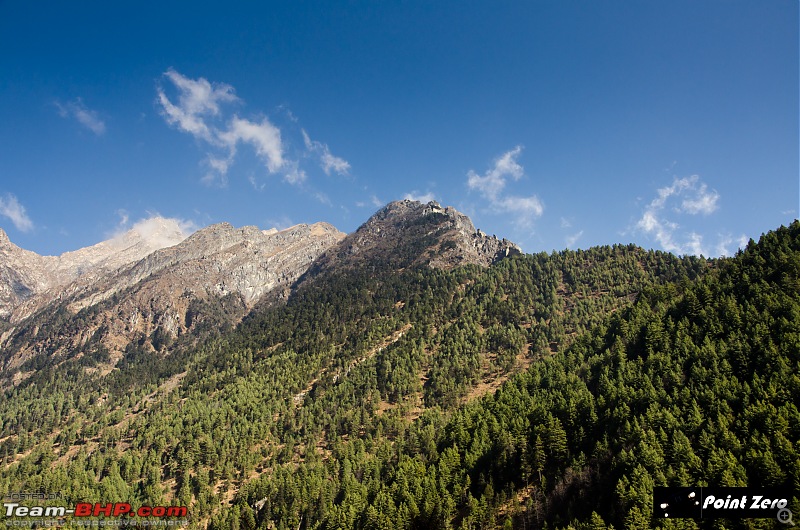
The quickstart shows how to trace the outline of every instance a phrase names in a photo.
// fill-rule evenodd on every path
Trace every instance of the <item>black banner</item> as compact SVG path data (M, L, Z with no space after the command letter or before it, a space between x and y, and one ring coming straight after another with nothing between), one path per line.
M757 518L775 518L779 521L789 524L793 523L789 504L795 494L782 488L734 487L654 487L653 515L657 518L685 518L706 519L723 518L734 519Z

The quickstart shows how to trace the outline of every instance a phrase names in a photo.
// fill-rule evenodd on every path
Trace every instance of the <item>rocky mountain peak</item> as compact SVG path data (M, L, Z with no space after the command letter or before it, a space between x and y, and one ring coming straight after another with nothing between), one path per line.
M36 266L17 260L11 266L0 260L0 306L10 327L0 334L0 351L11 352L5 362L11 368L39 352L42 346L38 331L41 323L48 321L52 313L59 312L65 320L64 328L54 333L47 351L75 352L85 348L89 339L106 348L115 360L132 341L151 342L153 348L159 349L163 337L174 337L205 327L235 323L268 293L289 288L320 254L346 236L327 223L301 224L282 230L262 230L254 226L236 228L228 223L213 224L187 237L178 223L158 218L102 243L57 257L43 257L30 253L39 260L53 260L59 264L71 263L71 270L78 271L72 281L42 287L35 291L24 287L34 282L17 271L36 270ZM0 372L4 360L0 355Z
M72 275L80 276L95 269L110 271L127 264L132 263L158 250L176 245L185 239L190 234L177 220L155 217L140 221L127 231L95 245L75 251L65 253L59 256L60 268L68 273L62 284L73 280Z
M188 236L187 230L176 220L157 217L138 222L129 230L97 244L56 256L42 256L34 252L22 249L11 242L5 232L0 228L0 317L7 317L21 305L38 296L47 299L78 279L83 278L88 281L94 281L101 275L137 261L157 250L178 244Z
M0 239L0 315L8 324L0 336L0 349L8 352L6 366L15 366L41 351L80 352L90 342L103 345L116 360L133 340L159 350L164 336L179 336L219 324L235 322L260 303L269 304L289 296L292 289L326 271L368 266L376 275L419 265L446 269L468 264L487 266L521 250L512 242L483 234L464 213L432 201L427 203L405 200L389 203L348 236L327 223L301 224L280 230L263 230L255 226L234 227L229 223L214 224L188 235L180 222L156 217L136 224L131 230L95 245L59 256L40 256ZM51 335L44 347L38 330L55 312L61 314L62 327L48 331Z
M315 275L325 270L341 266L353 266L366 263L375 266L387 266L393 268L400 268L416 265L423 265L448 269L459 265L472 264L487 266L504 257L521 252L517 245L509 241L486 235L476 230L470 218L450 206L444 207L434 201L424 204L418 201L402 200L389 203L378 211L360 227L323 255L310 273Z
M159 217L155 217L137 223L128 231L111 241L123 246L129 244L144 244L156 249L163 248L177 244L184 240L189 234L186 228L177 220Z

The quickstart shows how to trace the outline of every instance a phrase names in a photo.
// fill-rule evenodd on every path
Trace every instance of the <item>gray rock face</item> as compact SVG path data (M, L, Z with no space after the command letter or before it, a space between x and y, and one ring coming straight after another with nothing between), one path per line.
M35 298L41 298L32 307L37 307L51 298L58 297L62 288L79 279L90 281L136 261L159 249L177 244L188 236L175 220L154 218L139 223L126 233L86 248L56 256L44 256L19 248L10 241L4 231L0 228L0 318L20 319L12 316L20 305ZM20 315L26 316L24 309Z
M174 336L188 330L199 316L191 313L192 304L199 300L230 298L236 314L240 317L267 293L277 288L291 286L319 255L346 236L328 224L299 225L280 231L273 229L264 231L252 226L239 228L223 223L205 228L171 246L152 251L135 261L129 259L136 253L130 248L140 242L121 247L127 258L103 252L112 245L107 242L71 254L71 264L88 262L94 265L79 272L65 266L60 277L43 274L40 268L45 261L64 263L63 258L42 257L14 247L7 252L15 258L6 262L2 271L6 297L13 302L6 307L12 327L0 336L0 348L6 346L14 335L17 361L6 359L5 367L10 368L44 348L50 351L79 349L101 329L101 343L112 352L121 352L134 337L149 336L158 329ZM48 313L58 307L64 307L73 315L91 307L91 313L84 312L76 331L58 335L56 344L45 344L38 335L40 321L46 321ZM110 270L111 266L121 260L127 262ZM38 285L31 278L45 278ZM75 259L85 255L92 259ZM62 278L75 278L66 282Z
M345 236L329 224L319 223L312 225L301 224L281 231L262 231L252 225L237 229L226 222L202 229L178 245L154 252L143 259L92 285L86 285L81 282L74 283L74 300L69 307L74 311L96 304L128 289L133 289L132 295L147 291L171 292L176 296L188 296L199 298L239 294L247 307L252 307L263 295L277 287L294 282L323 251Z
M448 269L465 264L487 266L504 257L522 252L517 245L509 241L486 235L476 229L469 218L452 207L443 207L434 201L424 204L416 201L404 200L390 203L376 213L354 233L349 235L319 259L311 272L318 274L326 270L341 266L347 267L361 263L398 268L419 265Z
M201 326L233 324L263 299L266 304L289 292L292 286L312 280L326 271L368 266L377 274L419 265L447 269L466 264L489 265L521 250L513 243L477 231L469 218L451 207L405 200L387 204L355 232L347 236L328 224L299 225L283 230L262 230L252 226L236 228L227 223L212 225L186 237L174 221L154 219L119 237L61 256L43 256L15 247L0 229L0 317L7 321L0 330L0 379L24 377L16 370L26 360L40 353L72 356L103 346L111 355L110 370L132 341L159 350L168 336L175 337Z

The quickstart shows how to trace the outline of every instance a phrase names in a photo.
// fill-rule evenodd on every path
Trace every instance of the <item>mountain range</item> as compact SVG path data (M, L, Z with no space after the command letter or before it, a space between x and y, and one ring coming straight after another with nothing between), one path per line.
M711 260L620 245L524 255L514 243L483 234L460 212L438 204L401 201L386 205L349 236L324 223L272 230L216 224L188 236L167 221L58 258L37 256L0 238L3 289L0 385L0 493L31 491L58 492L61 505L89 502L188 507L188 527L209 529L342 528L544 528L559 529L720 528L720 520L665 519L653 510L653 487L701 485L767 487L784 493L797 514L800 477L800 384L800 222L770 232L732 258ZM730 529L778 527L775 520L724 521Z
M398 201L381 209L349 237L324 222L281 229L261 230L251 225L237 229L226 222L209 226L187 236L176 221L155 217L109 240L58 256L41 256L13 245L4 232L0 231L0 316L9 322L0 336L5 375L38 353L73 355L91 341L108 350L111 362L117 362L132 340L163 343L193 330L208 317L200 308L224 303L227 317L214 325L233 325L266 296L286 297L297 281L332 269L351 266L365 257L383 263L396 262L398 267L425 264L434 267L450 268L469 263L486 265L521 250L513 243L484 235L461 213L433 202ZM44 337L41 324L52 319L54 313L62 316L63 324Z

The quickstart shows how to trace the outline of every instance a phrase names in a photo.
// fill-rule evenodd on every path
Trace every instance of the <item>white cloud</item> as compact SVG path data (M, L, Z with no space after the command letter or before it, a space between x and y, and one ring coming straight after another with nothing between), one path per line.
M683 198L679 207L675 207L675 211L682 213L696 214L700 213L707 214L713 213L718 207L719 194L714 190L708 191L707 185L699 181L699 175L693 175L689 177L680 178L674 178L672 185L657 190L658 197L651 202L651 206L659 209L664 207L665 203L673 196L682 196Z
M471 189L477 189L486 197L491 201L496 201L499 194L505 185L505 179L492 174L491 172L482 178L471 169L468 173L468 187Z
M495 161L495 166L491 172L492 174L503 175L509 175L515 180L519 180L524 174L524 170L522 166L517 163L516 159L521 153L523 147L518 145L513 149L505 153Z
M315 199L319 201L319 202L328 206L333 206L332 202L328 196L324 193L320 192L314 192L314 195Z
M372 206L376 207L380 207L384 205L384 202L379 199L374 193L369 199L369 203L366 201L357 201L355 204L356 207L362 208L367 206L371 204Z
M718 207L719 194L714 190L708 192L706 184L702 184L693 197L688 197L682 201L682 210L688 213L693 214L701 213L707 215L714 212Z
M522 166L517 163L516 159L520 154L522 150L522 146L517 146L513 149L505 153L495 160L494 167L491 169L482 177L478 175L471 169L468 173L468 185L470 189L477 189L492 201L496 201L499 195L504 189L506 182L506 177L510 177L517 181L524 175L524 170Z
M301 131L304 141L305 146L308 151L310 151L314 149L314 144L307 133L304 129L301 129Z
M719 240L715 249L717 255L722 256L730 256L730 252L728 246L733 242L733 238L728 235L723 237Z
M746 247L749 240L744 234L735 239L729 234L726 235L720 235L719 240L715 248L716 255L723 256L732 256L736 251L735 249L732 253L729 247L732 243L736 243L736 249L743 249Z
M565 242L567 248L572 248L578 240L584 234L583 230L580 231L566 237Z
M0 215L9 218L17 229L23 232L28 232L32 230L34 226L32 221L27 214L25 208L17 199L14 195L7 193L4 198L0 196Z
M329 175L332 170L338 174L343 175L347 174L350 168L350 164L344 159L334 156L327 150L327 146L325 146L325 151L322 155L322 167L325 173Z
M318 154L320 161L320 165L326 175L330 175L332 171L340 175L344 175L348 174L350 167L350 163L339 157L334 156L330 151L328 145L315 140L311 140L305 129L301 130L307 152Z
M692 231L689 235L689 239L686 245L689 254L698 256L704 254L702 243L702 236Z
M226 174L228 170L231 160L230 158L226 159L217 158L210 156L207 161L210 167L216 171L222 174Z
M665 220L659 219L655 211L646 211L637 224L637 227L647 233L653 235L663 250L679 254L684 253L682 247L673 241L673 233L679 227L676 223Z
M178 128L208 142L215 143L215 133L204 120L205 116L218 116L220 112L220 104L238 101L233 88L229 85L222 83L213 85L202 77L195 80L187 78L171 68L164 74L179 91L177 106L171 102L161 87L157 88L160 103L166 119L169 124L178 126Z
M666 216L665 212L671 212L677 214L695 215L699 214L708 215L717 210L720 196L715 190L708 191L707 184L700 182L698 175L682 178L674 178L671 185L657 190L657 196L648 204L639 220L636 224L636 228L651 236L656 240L663 250L679 254L692 254L696 255L705 254L702 235L695 232L691 232L682 236L675 234L680 228L679 224ZM677 205L670 209L666 209L667 203L674 203L680 201ZM717 246L724 249L725 243Z
M229 170L236 160L238 150L243 146L250 146L266 168L269 174L282 173L284 181L292 185L301 185L309 178L301 163L302 157L314 154L324 172L329 175L333 172L342 175L347 174L351 165L345 160L332 154L326 144L312 140L305 131L301 129L305 150L300 161L287 156L287 151L292 152L291 145L286 145L281 129L265 117L254 120L241 117L237 114L226 114L223 106L227 103L241 103L232 86L224 83L212 83L204 78L191 79L172 69L163 74L177 92L177 97L171 100L163 86L157 88L157 100L163 116L167 123L205 143L208 150L205 163L209 169L200 181L209 185L227 186ZM288 109L283 108L284 113L289 117L289 127L294 131L298 130L297 120Z
M227 187L228 183L227 173L229 167L233 160L233 157L223 158L218 158L210 154L209 155L205 162L209 167L209 171L201 178L201 182L207 186L211 186L215 185L221 188Z
M130 218L128 212L122 208L116 211L120 217L120 221L114 229L108 235L110 242L125 247L131 244L126 238L128 233L133 232L143 239L154 249L163 248L174 245L181 241L199 229L198 225L193 221L179 218L165 218L157 212L150 211L146 212L148 217L140 219L131 226L129 222Z
M62 104L56 101L55 104L61 117L66 118L71 117L75 119L81 124L97 135L105 134L106 128L105 122L100 118L98 113L86 107L81 98L77 98L76 100Z
M742 234L739 238L738 243L738 248L742 249L746 248L750 240L746 235Z
M406 193L403 197L403 199L408 200L417 201L423 203L427 203L435 200L435 196L432 192L428 192L424 194L419 194L416 189L410 193Z
M280 130L272 124L265 118L259 123L254 122L234 116L230 122L227 130L218 133L218 137L230 150L232 157L235 153L236 145L240 142L251 144L258 155L265 163L270 173L275 173L284 165L283 152Z
M161 106L163 115L168 123L206 143L213 149L223 149L227 151L224 157L212 152L208 153L207 164L211 170L200 180L207 184L218 183L224 187L227 183L227 173L236 156L238 144L250 145L265 165L269 173L277 173L284 165L284 153L280 130L265 118L255 121L242 118L235 114L226 121L222 112L222 104L240 102L232 86L222 83L211 83L204 78L190 79L170 68L164 75L178 91L178 104L171 101L162 87L157 88L158 101Z
M119 215L120 219L119 225L122 226L127 226L127 225L129 221L129 215L126 209L118 209L116 213Z
M209 128L199 116L193 115L172 104L163 92L159 91L159 102L162 106L166 120L169 124L173 125L177 124L180 129L206 141L213 142L213 137Z
M160 241L162 246L167 246L170 242L175 240L169 234L169 230L176 230L184 238L196 231L198 227L193 221L176 218L164 218L156 214L152 217L140 220L136 222L131 229L137 232L144 238L150 241Z
M220 111L219 103L237 101L238 99L232 86L224 83L211 83L202 77L196 80L189 79L171 68L165 74L180 91L179 101L182 108L191 115L200 115L205 114L218 115Z
M488 202L493 210L498 213L510 212L516 214L516 224L528 229L532 223L533 219L540 217L544 211L544 205L536 195L527 196L507 195L503 194L508 178L518 181L524 174L524 168L517 162L517 158L522 152L522 146L516 146L515 148L505 153L494 161L494 166L482 176L470 170L467 175L467 184L470 190L478 190Z
M271 226L280 231L295 225L295 223L288 217L284 215L278 218L267 219L267 225Z
M265 189L266 185L265 183L258 183L254 175L253 176L252 174L248 176L248 180L252 186L256 191L262 191Z
M521 213L527 215L531 215L535 217L543 215L544 207L540 200L535 195L530 197L508 196L498 200L496 204L503 209L512 212Z
M301 184L306 181L307 175L304 170L300 168L297 162L294 161L288 164L284 176L284 180L290 184L297 185Z

